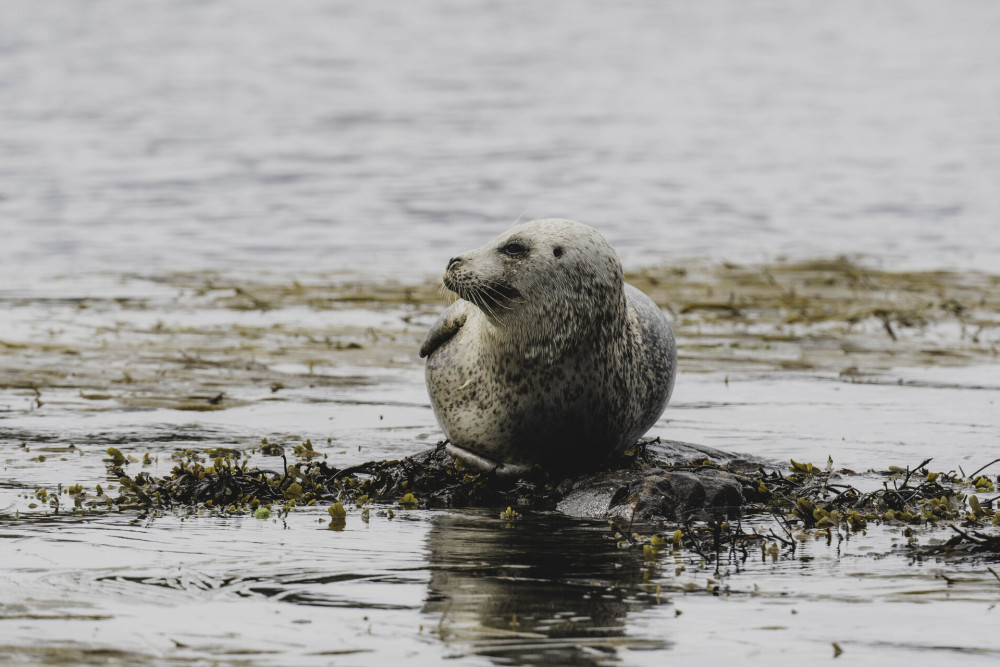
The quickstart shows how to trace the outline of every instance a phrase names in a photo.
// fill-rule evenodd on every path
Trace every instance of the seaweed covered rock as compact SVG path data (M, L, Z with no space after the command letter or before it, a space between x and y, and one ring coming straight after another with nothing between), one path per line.
M832 541L863 533L874 524L901 531L908 540L900 547L916 558L952 555L967 557L1000 555L1000 512L995 495L1000 476L981 474L999 458L970 474L930 471L927 460L916 465L861 472L794 461L787 468L688 443L660 440L643 443L609 461L598 471L555 480L538 467L519 479L471 468L449 454L444 444L401 460L373 461L342 469L329 466L307 441L293 449L297 461L290 463L282 447L265 444L249 453L234 450L180 451L173 456L177 463L169 476L157 477L142 470L130 477L126 469L140 461L111 448L106 462L110 475L121 484L118 497L106 496L100 488L92 499L79 485L62 490L73 498L73 513L133 510L144 512L174 511L283 516L296 507L323 503L337 506L341 529L352 505L360 509L365 521L372 502L410 507L468 507L507 508L500 517L515 521L529 512L555 511L571 517L609 520L625 545L659 548L668 543L691 549L709 560L726 557L746 559L755 548L774 558L782 548L794 555L797 542L812 536ZM280 455L280 471L251 467L251 461L266 462ZM636 524L646 524L655 534L643 537L631 531ZM58 512L58 496L47 501ZM46 500L45 489L37 490L39 500Z
M310 442L296 448L297 462L290 464L282 448L265 443L255 451L266 457L282 457L281 472L250 467L249 460L218 456L200 462L196 452L183 451L170 475L159 479L143 471L130 478L123 469L124 458L115 450L108 463L110 473L119 479L124 493L118 502L120 508L216 507L234 512L278 503L286 509L325 501L346 503L395 502L406 495L425 507L509 507L538 510L555 510L573 517L649 521L725 517L737 513L756 485L754 480L737 471L763 470L761 462L744 461L721 451L686 443L658 440L641 444L608 461L600 470L564 478L551 478L541 467L515 478L473 468L451 454L443 444L405 459L367 462L340 470L315 457Z

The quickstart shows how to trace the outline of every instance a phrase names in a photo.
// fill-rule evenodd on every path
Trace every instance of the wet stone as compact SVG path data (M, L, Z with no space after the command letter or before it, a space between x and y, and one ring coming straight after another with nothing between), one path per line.
M629 522L684 521L713 519L720 520L738 514L752 488L750 479L734 472L719 468L735 462L737 467L754 467L757 471L765 467L764 463L737 459L734 455L698 445L673 441L655 441L642 446L644 450L631 468L604 471L580 476L557 503L557 510L570 516L599 519L608 518Z

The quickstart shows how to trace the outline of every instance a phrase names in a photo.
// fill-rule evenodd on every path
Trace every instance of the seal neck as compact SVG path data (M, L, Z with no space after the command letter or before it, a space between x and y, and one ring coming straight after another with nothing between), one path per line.
M546 308L536 307L522 307L515 315L500 321L492 321L487 317L487 330L499 352L506 356L516 356L529 362L552 364L572 352L592 351L599 354L615 341L621 339L628 324L628 308L624 290L620 289L617 295L597 294L598 290L592 290L575 298L567 298L545 304Z

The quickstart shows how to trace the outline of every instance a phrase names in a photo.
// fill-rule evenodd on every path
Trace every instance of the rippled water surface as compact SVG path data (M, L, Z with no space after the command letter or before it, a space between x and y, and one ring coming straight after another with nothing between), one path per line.
M432 284L449 256L480 244L520 218L565 215L597 226L619 250L626 268L697 267L856 255L859 267L978 271L957 302L943 296L954 276L915 293L883 283L885 298L955 316L913 327L901 316L830 329L783 322L747 325L684 315L696 292L663 296L681 343L681 372L670 408L650 434L783 460L827 461L862 472L934 459L932 469L971 471L1000 456L1000 382L996 309L989 310L1000 262L1000 7L991 1L619 3L101 2L7 0L0 6L0 661L9 663L434 664L451 657L465 664L648 664L722 657L772 665L833 660L835 641L851 663L995 663L1000 582L981 560L914 561L901 528L878 526L848 540L804 538L796 552L707 565L695 554L621 549L609 525L530 511L517 523L498 518L501 508L455 511L373 509L367 522L351 506L344 530L331 530L325 508L298 508L284 518L216 517L210 512L72 514L66 486L114 486L101 457L109 446L135 457L128 470L168 474L175 451L310 440L337 467L420 452L442 438L426 399L417 345L444 302ZM719 278L697 297L722 302L740 286ZM63 501L61 512L37 498L39 487ZM808 291L776 272L775 289Z
M995 267L1000 209L1000 76L1000 12L990 1L944 2L740 3L545 3L530 7L484 2L377 3L153 2L130 8L109 2L38 2L13 0L0 7L0 202L8 279L80 270L227 268L398 270L437 273L443 258L474 245L520 217L567 216L602 228L630 264L667 262L679 256L726 257L863 253L914 264Z

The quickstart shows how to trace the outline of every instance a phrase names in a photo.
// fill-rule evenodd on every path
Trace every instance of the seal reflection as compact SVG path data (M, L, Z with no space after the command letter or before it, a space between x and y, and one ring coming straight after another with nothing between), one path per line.
M433 617L432 632L460 654L472 653L489 657L500 665L542 661L554 664L605 664L619 662L623 649L667 648L672 644L661 636L645 639L626 632L627 615L658 603L654 584L643 583L648 566L640 550L619 548L607 523L579 521L555 515L532 515L510 523L487 511L468 511L436 515L428 539L429 567L432 573L423 613Z

